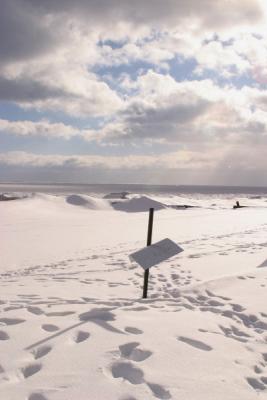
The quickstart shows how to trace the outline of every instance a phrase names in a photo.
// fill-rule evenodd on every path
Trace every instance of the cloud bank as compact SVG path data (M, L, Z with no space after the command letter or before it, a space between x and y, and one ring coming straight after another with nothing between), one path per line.
M16 168L21 167L35 172L37 176L49 178L52 169L59 168L62 180L70 178L69 170L93 170L96 177L103 180L103 173L112 181L129 178L133 181L162 182L180 183L181 179L189 183L232 183L254 184L257 175L257 182L264 184L263 170L266 154L267 60L266 3L262 0L184 1L180 0L152 1L84 0L55 2L51 0L3 0L1 4L0 25L0 160L4 173L1 179L16 179ZM66 153L66 142L76 138L80 140L72 155ZM53 140L61 140L61 151L53 152ZM93 147L89 155L83 154L82 142ZM48 141L46 154L41 154L44 140ZM255 157L251 155L252 145L257 153ZM22 140L27 140L27 152ZM125 170L125 178L120 174L120 170ZM103 157L103 145L107 151ZM1 150L2 141L6 148ZM141 173L146 170L145 179Z

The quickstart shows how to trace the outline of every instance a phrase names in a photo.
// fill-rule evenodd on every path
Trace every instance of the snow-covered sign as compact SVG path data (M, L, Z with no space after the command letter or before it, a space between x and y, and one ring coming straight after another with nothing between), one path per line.
M184 250L178 245L171 240L167 238L152 245L146 247L138 251L133 253L129 256L131 260L136 262L145 270L166 260L171 257L177 255Z

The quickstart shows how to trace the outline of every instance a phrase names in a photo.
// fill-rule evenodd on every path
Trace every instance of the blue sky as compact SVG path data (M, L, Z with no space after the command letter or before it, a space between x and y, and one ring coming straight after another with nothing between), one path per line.
M227 184L266 185L265 169L266 165L267 54L266 5L263 0L232 0L230 9L229 2L209 0L197 1L167 0L163 3L156 0L151 7L151 1L107 0L100 2L63 0L60 4L47 0L3 0L0 24L0 181L18 181L104 182L117 183L124 182L170 184Z

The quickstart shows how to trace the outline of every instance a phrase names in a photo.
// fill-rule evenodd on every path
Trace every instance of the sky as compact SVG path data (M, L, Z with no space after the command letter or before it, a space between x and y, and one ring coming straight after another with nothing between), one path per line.
M0 27L0 182L126 183L267 186L267 181L267 0L59 0L1 0Z

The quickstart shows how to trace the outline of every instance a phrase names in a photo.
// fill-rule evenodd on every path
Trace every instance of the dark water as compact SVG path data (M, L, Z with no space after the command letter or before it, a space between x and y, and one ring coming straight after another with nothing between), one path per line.
M0 184L0 193L7 192L14 192L33 193L37 192L53 194L94 194L98 195L107 194L113 192L121 192L126 191L131 193L144 194L167 195L185 195L189 196L200 195L224 195L228 196L241 195L248 196L252 198L260 196L267 197L267 187L248 187L226 186L184 186L162 185L151 185L129 184Z

